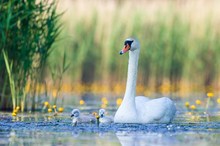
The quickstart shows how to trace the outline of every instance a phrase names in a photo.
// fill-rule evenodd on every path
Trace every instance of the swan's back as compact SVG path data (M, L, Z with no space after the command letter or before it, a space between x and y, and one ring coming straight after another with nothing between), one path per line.
M176 109L174 103L170 99L166 97L162 97L162 98L155 99L144 102L137 104L137 102L136 101L136 106L137 112L139 116L139 119L141 123L156 123L154 122L163 123L167 123L171 122L175 115L176 111Z

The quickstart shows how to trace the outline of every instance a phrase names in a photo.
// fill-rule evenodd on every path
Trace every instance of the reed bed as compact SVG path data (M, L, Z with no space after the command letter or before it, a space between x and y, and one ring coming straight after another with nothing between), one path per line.
M185 97L191 95L199 96L209 92L215 93L216 98L219 94L220 56L220 29L219 25L220 19L220 2L217 0L208 1L202 0L195 1L169 0L159 0L155 1L147 0L136 1L108 0L104 1L100 0L91 1L83 0L66 0L58 1L58 6L54 5L49 5L49 7L44 7L43 3L38 3L35 8L30 5L25 5L30 13L22 11L23 15L16 9L10 9L12 5L19 5L14 8L19 8L22 6L15 0L10 3L4 2L0 7L1 13L0 17L1 37L1 50L6 55L0 55L1 81L0 89L1 94L0 99L1 108L6 109L12 107L16 110L18 105L22 105L23 109L28 107L32 110L43 105L52 111L57 104L62 108L64 103L64 96L67 94L81 96L85 93L97 94L97 97L107 96L113 98L122 97L125 89L127 71L128 55L119 56L118 52L123 46L124 39L130 36L138 38L141 44L141 52L139 62L139 67L137 89L137 94L142 94L147 96L168 95L175 97ZM60 20L59 14L64 12ZM57 24L62 24L60 34L59 31L61 26ZM31 3L35 5L37 1ZM17 15L19 19L14 19Z
M43 82L44 78L44 69L46 65L47 58L52 50L52 45L59 33L60 27L57 22L58 22L59 15L56 12L56 1L27 0L27 1L20 0L13 0L9 1L1 1L0 8L0 52L1 50L0 60L0 109L5 110L13 109L14 110L18 109L25 110L29 105L33 111L36 107L36 101L37 95L36 90L39 83ZM29 85L31 86L29 91L25 90L28 82L32 82ZM29 96L32 98L25 98Z
M186 92L210 92L219 90L219 63L220 45L219 41L220 35L220 30L219 26L220 18L220 9L219 11L220 2L216 0L210 1L173 1L169 0L159 1L132 1L108 0L104 2L100 0L92 1L77 0L75 1L66 0L59 4L58 10L62 11L66 11L62 19L63 25L63 30L60 36L61 40L56 45L56 49L50 57L50 64L58 63L55 60L64 50L69 52L67 57L71 62L70 68L66 75L66 80L73 82L73 83L90 84L106 85L110 87L126 82L127 62L127 55L119 57L118 52L122 47L124 39L129 36L135 36L141 41L141 53L139 63L138 84L153 92L157 92L162 93L166 90L171 93L178 93L183 94Z

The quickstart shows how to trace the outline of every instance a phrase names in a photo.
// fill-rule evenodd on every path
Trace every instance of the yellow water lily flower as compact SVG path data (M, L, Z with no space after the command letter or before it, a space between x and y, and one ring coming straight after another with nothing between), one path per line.
M190 103L189 102L185 102L185 105L188 109L190 105Z
M191 110L195 110L196 108L196 106L195 105L191 105L190 108Z
M16 113L16 115L18 111L19 110L15 109L14 108L13 113Z
M80 105L84 105L85 103L85 101L81 99L79 102Z
M63 107L59 107L58 109L58 113L59 111L60 113L64 111L64 108Z
M118 106L121 105L122 101L123 101L122 98L117 98L116 103Z
M50 107L48 110L49 113L53 111L52 110Z
M197 99L195 102L197 105L201 105L202 102L200 102L202 101Z
M17 115L14 111L12 114L12 116L16 116Z
M16 108L17 112L20 108L18 105Z
M210 92L208 92L207 95L210 99L211 98L214 96L214 93Z
M54 110L57 106L55 105L53 105Z
M45 107L49 106L49 102L47 101L45 101L44 104Z

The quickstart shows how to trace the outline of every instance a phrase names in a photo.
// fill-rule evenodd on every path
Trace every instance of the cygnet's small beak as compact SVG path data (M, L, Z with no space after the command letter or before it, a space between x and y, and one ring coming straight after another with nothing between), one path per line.
M71 117L75 116L73 115L75 114L71 114Z
M125 53L130 50L130 47L127 43L124 47L119 53L121 55Z

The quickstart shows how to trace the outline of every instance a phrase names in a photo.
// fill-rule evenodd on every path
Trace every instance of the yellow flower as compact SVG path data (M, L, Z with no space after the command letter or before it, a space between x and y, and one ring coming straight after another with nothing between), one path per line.
M201 105L202 101L201 103L201 100L197 100L194 102L198 105Z
M49 106L49 102L47 101L45 101L44 104L45 107Z
M56 105L53 105L54 110L56 107Z
M185 105L188 109L190 105L190 103L189 102L185 102Z
M122 98L117 98L116 103L118 106L121 105L122 101Z
M18 105L16 108L17 112L20 108Z
M210 99L211 98L214 96L214 93L210 92L208 92L207 95Z
M220 104L220 98L218 98L217 101L218 104Z
M17 115L14 111L12 114L12 116L16 116Z
M48 112L52 112L52 109L50 108L49 107Z
M195 110L196 108L196 106L195 105L191 105L190 108L191 110Z
M79 102L80 105L84 105L85 103L85 101L81 99Z
M58 113L59 111L60 113L64 111L64 108L63 107L59 107L58 109Z
M14 108L13 113L17 113L18 111L19 110L15 109Z

